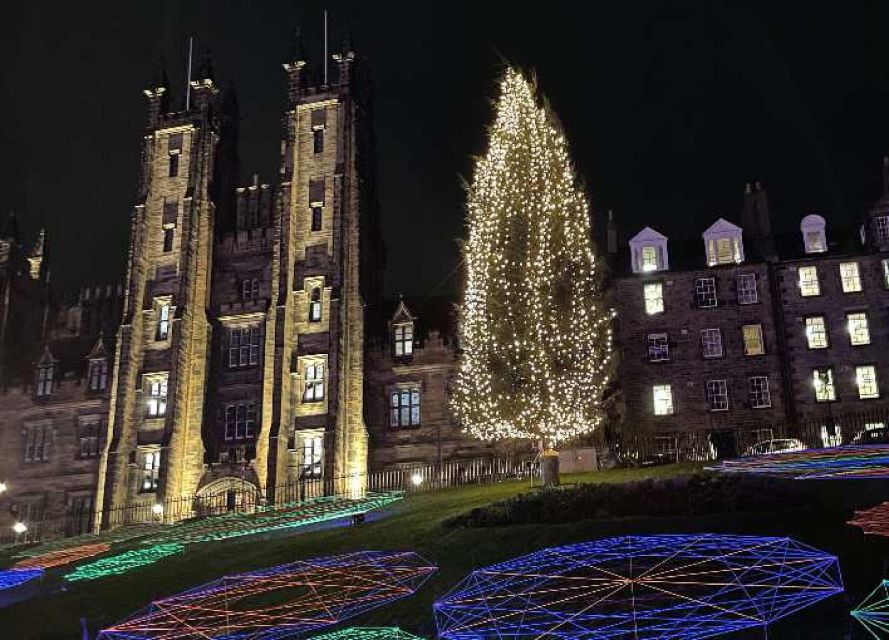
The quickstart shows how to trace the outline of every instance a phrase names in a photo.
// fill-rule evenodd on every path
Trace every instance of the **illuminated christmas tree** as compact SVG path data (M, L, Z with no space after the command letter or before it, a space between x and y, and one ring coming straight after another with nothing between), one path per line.
M460 314L460 362L452 402L455 414L468 433L482 439L528 438L540 443L553 459L554 448L573 437L593 431L603 420L602 397L610 376L612 355L611 310L605 307L591 238L589 207L574 174L564 135L548 107L539 105L532 85L516 69L509 69L503 77L486 154L478 160L468 194L468 240L464 247L467 276Z

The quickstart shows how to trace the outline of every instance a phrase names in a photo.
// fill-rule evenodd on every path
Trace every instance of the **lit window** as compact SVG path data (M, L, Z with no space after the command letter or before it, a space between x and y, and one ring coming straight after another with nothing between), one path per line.
M756 276L755 274L739 274L737 277L737 283L738 303L743 305L750 304L754 304L758 302L758 294Z
M823 231L806 231L804 237L805 249L806 253L818 253L827 251L824 241L824 235Z
M641 249L641 261L642 271L646 272L659 270L658 248L654 246L643 246Z
M162 304L158 306L158 316L156 336L156 340L166 340L169 332L170 310L170 304Z
M850 262L846 263L840 263L839 268L843 292L846 293L858 292L862 291L862 285L859 270L859 266L857 262Z
M884 287L889 288L889 259L882 259L881 263L882 267L883 279Z
M311 290L309 306L309 322L320 322L322 315L321 288L316 287Z
M820 283L818 278L817 267L813 266L799 267L798 271L800 294L805 297L820 295Z
M390 394L390 426L394 427L415 426L420 425L420 392L417 388L394 391Z
M727 385L726 380L709 380L706 386L707 400L710 411L727 411L729 407Z
M769 381L767 376L753 376L748 379L749 395L752 408L767 408L771 407L771 398L770 394Z
M323 469L323 436L316 434L307 434L302 436L302 451L301 478L321 478Z
M652 362L669 361L669 350L668 337L666 333L648 334L648 348L649 360Z
M879 397L879 392L875 367L872 365L856 366L856 381L858 389L859 399L871 399Z
M304 384L303 402L318 402L324 399L324 362L312 362L306 364L304 370L305 379Z
M851 345L856 346L870 344L870 338L867 314L863 312L847 313L847 324Z
M719 264L727 264L733 262L732 244L730 238L718 238L716 241L716 262Z
M394 325L394 352L396 357L411 355L413 350L413 323L403 323Z
M720 329L716 328L702 329L701 334L702 354L704 358L718 358L723 356L723 349Z
M877 242L881 244L884 243L889 242L889 216L880 216L875 218L874 222L875 234Z
M27 425L25 429L24 456L24 462L38 462L49 461L53 434L52 431L52 425L48 423L42 423L34 425Z
M37 380L36 393L37 397L47 397L52 394L54 383L54 378L55 366L50 364L51 365L42 365L37 368Z
M225 414L225 440L240 440L253 438L257 421L257 410L256 403L252 402L242 402L240 403L232 403L226 405Z
M653 388L653 397L654 411L655 415L669 415L673 414L672 390L670 385L655 385Z
M826 402L835 401L836 397L834 381L833 369L829 367L822 369L817 369L813 370L813 383L815 394L815 398L817 402Z
M258 364L260 351L261 331L259 327L247 327L243 328L233 328L229 330L229 367L233 368L250 366Z
M91 391L104 391L107 386L108 362L105 358L90 359L88 369L88 389Z
M165 415L167 403L167 389L168 385L167 376L161 377L149 378L148 385L148 395L147 408L149 417L160 417Z
M808 349L820 349L827 348L829 344L824 316L812 316L805 318L805 330Z
M711 278L698 278L695 282L695 293L698 308L708 308L717 306L716 286L715 279Z
M650 315L661 313L664 311L663 287L662 283L649 283L644 285L643 290L645 309L646 313Z
M153 492L157 490L161 454L161 450L147 450L142 452L142 478L140 488L140 492Z
M764 354L764 347L761 324L755 324L753 325L742 325L742 333L744 345L744 353L748 356L760 355Z
M259 288L259 279L255 278L250 278L242 280L242 301L248 302L249 301L258 301L260 293Z

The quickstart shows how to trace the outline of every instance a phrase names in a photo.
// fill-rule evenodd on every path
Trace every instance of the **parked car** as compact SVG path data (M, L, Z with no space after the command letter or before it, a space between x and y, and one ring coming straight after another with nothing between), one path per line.
M882 427L873 428L863 430L853 437L852 444L889 444L889 428L884 426Z
M803 451L807 448L803 442L794 438L783 438L779 439L772 439L759 442L746 449L745 456L757 456L770 454L796 452Z

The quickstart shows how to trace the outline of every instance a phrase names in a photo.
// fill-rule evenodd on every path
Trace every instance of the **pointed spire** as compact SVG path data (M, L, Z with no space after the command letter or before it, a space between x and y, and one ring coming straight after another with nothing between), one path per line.
M606 231L606 250L608 254L618 254L617 229L614 219L613 210L609 209L608 212L608 217Z
M29 257L35 258L39 257L42 258L44 254L45 242L45 227L41 227L40 231L31 251Z

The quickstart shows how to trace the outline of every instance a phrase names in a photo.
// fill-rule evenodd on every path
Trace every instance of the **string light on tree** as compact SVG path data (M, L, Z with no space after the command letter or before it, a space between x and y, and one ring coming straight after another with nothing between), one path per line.
M529 438L542 443L545 449L594 430L603 420L602 397L609 380L612 361L612 311L604 305L590 230L590 212L584 193L577 183L564 135L548 107L539 105L532 85L518 70L508 69L502 80L486 154L478 160L468 195L468 240L464 248L467 277L460 313L460 344L462 351L452 402L455 413L466 431L480 439Z

